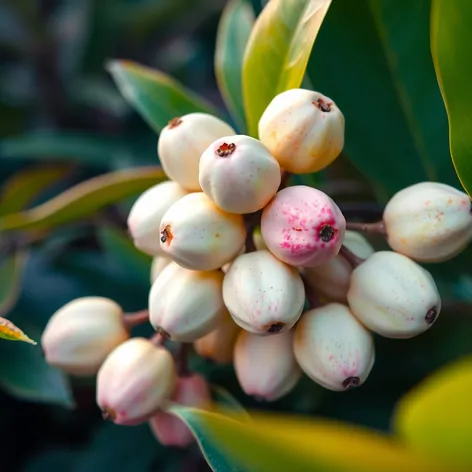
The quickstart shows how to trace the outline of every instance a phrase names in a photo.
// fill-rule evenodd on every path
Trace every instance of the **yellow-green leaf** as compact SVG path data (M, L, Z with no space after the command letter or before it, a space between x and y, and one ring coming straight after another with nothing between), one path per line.
M28 343L35 345L38 343L31 339L25 334L25 333L14 324L10 321L4 318L0 317L0 338L1 338L13 341L20 341Z
M40 194L49 187L61 179L65 177L70 170L70 166L64 165L45 165L40 167L35 166L26 168L17 173L7 181L2 189L3 190L0 196L0 216L16 212L22 210L26 207Z
M214 107L209 103L166 74L131 61L124 61L116 60L110 62L107 67L123 97L125 98L156 132L160 132L172 118L194 112L200 112L216 114Z
M242 132L245 132L245 115L243 102L242 83L242 69L244 53L255 19L253 8L248 0L230 0L224 10L219 23L217 35L215 55L215 73L219 89L225 102L233 117L239 126Z
M142 192L166 178L160 167L151 166L124 170L108 173L83 182L69 189L41 205L25 211L5 216L0 219L0 230L31 229L40 229L49 228L60 225L89 216L106 206Z
M398 404L394 418L395 429L400 437L411 447L432 457L442 458L452 464L465 465L468 470L472 470L472 421L469 413L472 411L472 399L470 394L472 386L472 357L468 357L442 369L431 376L407 394Z
M245 53L243 69L243 89L246 117L250 135L256 137L258 132L257 128L260 117L267 106L276 95L286 90L299 87L302 83L310 54L317 35L332 0L270 0L257 19L249 39Z
M418 455L397 442L393 438L358 427L331 421L251 412L251 420L247 420L245 416L223 414L198 409L173 406L170 410L186 421L198 435L200 444L208 459L208 449L214 450L223 455L230 464L241 464L246 470L262 472L371 472L397 472L401 470L428 472L450 470L447 463L432 461L426 456ZM202 447L202 437L206 443Z
M18 252L14 252L4 257L0 261L0 315L6 314L14 305L19 295L23 271L27 260L27 253L19 251Z
M472 59L468 45L472 38L471 26L472 22L472 2L468 0L432 0L431 21L431 48L437 76L449 119L449 130L450 148L456 172L465 190L472 196L472 141L470 116L472 107L472 89L470 85L470 78L472 74Z

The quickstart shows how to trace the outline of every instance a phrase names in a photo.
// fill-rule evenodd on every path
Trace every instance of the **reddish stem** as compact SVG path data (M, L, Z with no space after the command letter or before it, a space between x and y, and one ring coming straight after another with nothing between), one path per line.
M346 222L346 229L349 230L363 232L373 234L377 234L386 235L385 225L383 221L378 221L380 222L372 223L350 222Z
M130 330L135 327L143 324L149 321L149 311L146 309L131 313L125 313L123 316L123 322L126 328L126 329Z
M351 265L354 269L364 262L366 260L363 258L359 257L350 250L344 245L342 245L340 249L339 254L343 256Z
M154 345L159 346L163 346L165 343L168 338L169 340L169 335L165 331L160 329L150 338L150 340Z
M189 363L190 343L181 343L179 348L175 355L175 359L177 371L179 377L186 377L192 374L189 368Z

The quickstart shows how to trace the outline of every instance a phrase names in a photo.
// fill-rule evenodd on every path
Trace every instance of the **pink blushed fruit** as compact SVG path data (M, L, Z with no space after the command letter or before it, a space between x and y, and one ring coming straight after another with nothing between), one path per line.
M344 216L333 200L323 192L307 186L300 185L286 188L278 192L274 198L263 210L261 222L261 233L267 248L278 258L289 265L312 267L326 263L338 254L344 238L346 223Z
M193 443L195 439L191 431L181 419L176 416L161 409L149 422L150 428L157 440L164 446L171 446L184 448ZM211 393L207 382L204 378L197 374L190 374L192 375L181 377L177 380L176 386L171 400L176 403L184 406L205 409L211 402Z

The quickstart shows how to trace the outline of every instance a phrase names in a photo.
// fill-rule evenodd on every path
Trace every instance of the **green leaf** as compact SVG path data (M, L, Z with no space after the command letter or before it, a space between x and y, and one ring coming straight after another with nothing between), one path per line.
M217 404L218 402L219 408L223 409L228 408L239 413L244 414L245 410L238 400L231 395L226 389L218 385L212 384L210 386L211 388L213 399Z
M244 132L246 127L242 87L242 72L244 52L255 20L255 15L251 3L247 0L230 0L223 11L218 28L215 55L215 73L219 89L227 106L240 129Z
M169 411L178 416L187 423L194 433L206 458L213 470L222 471L228 470L228 464L243 464L249 471L268 472L292 470L298 472L376 472L380 470L384 472L403 470L440 471L444 464L433 462L408 450L389 437L361 428L324 420L310 420L304 417L257 413L251 411L251 421L243 415L226 415L194 408L172 406Z
M243 69L243 89L245 110L250 136L258 137L258 122L265 109L272 99L278 94L289 89L297 88L301 85L312 48L326 13L332 0L270 0L257 19L249 39L245 53Z
M347 0L338 0L332 4L317 40L308 68L309 75L314 87L334 100L346 117L346 136L344 153L383 194L384 200L403 187L425 180L437 180L455 186L459 185L449 158L447 132L447 118L436 79L430 52L430 35L429 24L430 0L416 0L412 2L398 2L391 0L373 0L358 2Z
M160 132L172 118L194 112L201 112L213 114L217 113L213 106L194 93L186 89L178 82L161 72L130 61L110 61L107 67L122 95L136 110L156 132Z
M71 171L69 166L62 165L46 166L26 168L18 172L6 182L2 188L2 192L0 195L0 216L20 211L27 207L35 198L52 185L65 177Z
M12 322L4 318L0 317L0 338L12 341L16 341L25 342L34 345L38 343L27 336L27 335Z
M16 302L19 295L23 271L27 260L27 254L19 251L10 254L0 260L0 316L9 312Z
M57 404L68 407L72 407L74 403L71 394L66 376L46 363L39 346L34 346L24 343L16 343L0 342L0 386L11 394L28 401ZM34 338L40 339L41 333L37 328L22 323L22 327Z
M436 372L402 398L397 405L394 417L395 430L403 441L420 452L442 460L448 461L450 465L465 466L464 470L469 470L472 466L472 451L470 447L472 440L472 425L470 418L466 412L470 411L470 398L469 393L472 382L472 359L470 355L445 367Z
M140 282L144 285L148 285L152 261L151 257L136 249L130 237L123 231L117 228L109 226L101 226L98 230L98 239L107 256L123 270L126 274L132 274L135 281Z
M37 229L50 228L83 218L94 214L99 210L111 204L145 191L147 189L165 179L165 175L159 167L143 167L133 169L118 171L105 174L80 183L41 205L25 211L0 218L0 230L29 229Z
M449 126L450 148L456 172L465 190L472 196L472 161L470 157L472 149L472 138L470 134L470 124L468 119L472 105L472 92L469 80L472 74L472 59L464 46L471 40L472 4L466 0L458 0L451 2L432 0L431 23L431 48L437 76L446 107L449 120Z
M92 134L75 132L49 132L33 132L13 137L2 139L0 143L0 156L4 158L48 159L55 160L59 159L97 166L108 166L111 160L119 158L128 151L123 141Z

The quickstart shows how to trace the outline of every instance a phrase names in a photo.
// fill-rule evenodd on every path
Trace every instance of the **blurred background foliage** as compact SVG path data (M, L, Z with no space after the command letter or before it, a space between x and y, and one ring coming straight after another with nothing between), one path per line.
M0 8L0 218L41 203L76 184L105 173L157 164L157 135L123 98L104 66L111 59L129 59L163 71L206 99L230 122L217 87L214 64L217 28L226 0L2 0ZM335 99L346 117L346 146L341 159L320 174L295 178L295 182L318 186L335 199L349 220L377 221L387 198L402 187L424 180L437 180L461 188L452 165L448 145L448 123L431 59L429 32L430 0L334 0L312 51L304 83ZM55 470L76 472L102 470L121 472L209 470L196 446L184 451L162 448L152 437L147 425L128 428L103 423L95 403L93 380L70 379L44 363L40 349L18 343L0 342L0 431L1 471L41 472ZM12 320L36 341L51 314L71 299L88 294L114 298L127 311L141 310L147 303L151 259L137 252L127 238L125 222L133 197L111 204L87 218L69 218L71 209L64 210L64 225L0 233L0 314ZM343 393L325 391L304 378L292 394L270 405L260 404L241 393L231 366L213 366L196 357L192 359L193 368L205 374L210 381L229 390L245 407L294 412L338 419L389 432L392 411L398 399L432 371L471 351L472 324L467 305L472 301L471 250L448 263L427 267L433 272L444 301L443 311L434 328L419 337L405 341L376 338L377 361L364 387ZM265 2L254 0L252 5L257 15ZM381 240L372 240L377 248L385 247ZM123 178L132 189L133 181Z

